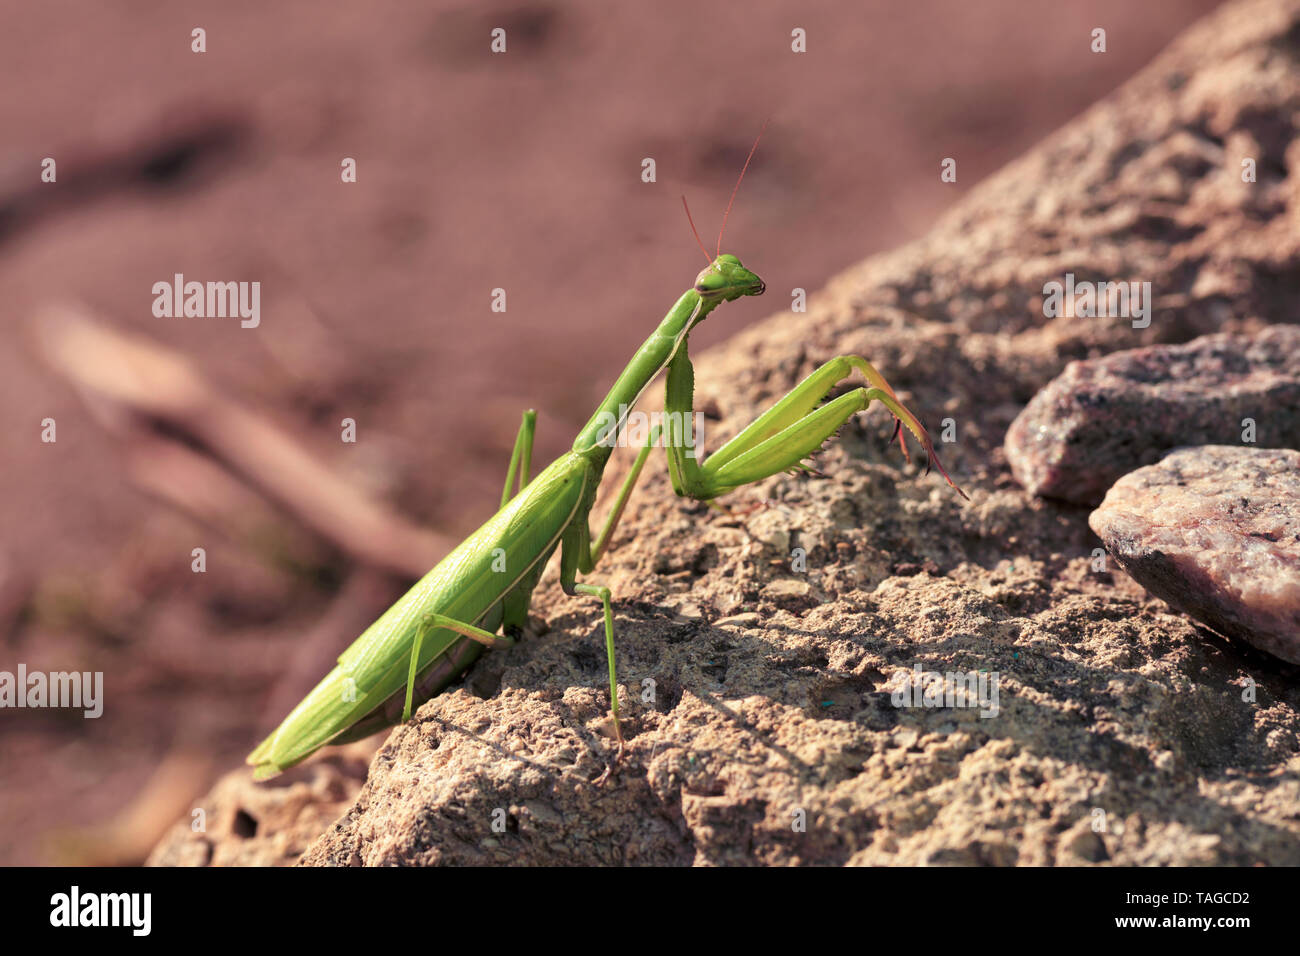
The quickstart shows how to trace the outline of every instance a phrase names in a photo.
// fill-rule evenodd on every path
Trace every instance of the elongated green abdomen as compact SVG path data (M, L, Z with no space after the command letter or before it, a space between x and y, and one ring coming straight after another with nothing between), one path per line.
M410 656L416 635L428 613L437 613L494 632L501 622L501 603L505 595L520 586L531 590L562 534L586 503L593 476L586 458L576 453L558 459L419 581L340 655L338 664L247 759L258 768L255 777L269 776L304 759L322 746L341 738L354 739L396 722L402 709L389 706L399 696L404 699ZM427 631L420 649L418 688L426 699L462 673L480 653L481 645L446 628ZM347 733L360 723L357 734Z

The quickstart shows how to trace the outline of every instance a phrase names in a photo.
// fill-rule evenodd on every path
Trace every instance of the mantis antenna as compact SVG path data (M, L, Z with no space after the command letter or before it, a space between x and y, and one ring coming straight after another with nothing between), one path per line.
M770 116L764 122L753 144L735 184L723 216L717 242L717 249L713 257L709 255L695 225L685 195L681 197L688 220L697 243L711 266L715 257L720 254L722 241L728 217L741 184L763 134L770 120Z
M684 206L687 217L693 233L699 246L706 257L706 260L711 267L714 257L710 257L702 241L693 221L684 193L681 198Z
M722 240L728 218L741 183L755 153L760 140L770 120L770 116L764 122L756 138L739 175L725 211L719 233L716 254L720 254Z

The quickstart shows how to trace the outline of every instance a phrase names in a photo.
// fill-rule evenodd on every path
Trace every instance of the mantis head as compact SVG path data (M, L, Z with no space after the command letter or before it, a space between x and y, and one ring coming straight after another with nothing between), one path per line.
M765 121L751 149L738 178L723 216L714 258L710 256L696 228L684 195L682 200L688 221L696 240L709 263L708 267L699 273L695 281L694 290L709 309L718 302L731 301L746 295L763 295L766 286L761 278L745 268L736 256L720 252L722 240L728 218L738 190L768 122Z
M744 295L762 295L765 290L765 284L761 278L745 268L736 256L728 254L719 254L707 268L699 273L695 281L694 290L705 300L731 301Z

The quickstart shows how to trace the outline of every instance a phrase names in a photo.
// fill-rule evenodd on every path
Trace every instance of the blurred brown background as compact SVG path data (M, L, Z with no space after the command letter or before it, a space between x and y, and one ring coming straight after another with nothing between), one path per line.
M762 120L772 120L742 189L723 245L768 281L769 297L721 308L696 336L698 349L775 310L866 255L920 235L965 190L1127 78L1213 1L1042 3L1026 0L721 4L495 3L139 3L9 5L0 14L0 294L8 343L0 353L4 533L0 545L0 670L103 670L105 716L91 722L70 711L0 711L0 862L133 862L219 771L235 765L439 546L422 528L459 538L494 509L521 409L539 408L538 461L562 451L633 351L703 264L677 198L684 191L710 247L729 191ZM261 281L261 327L243 330L236 319L155 319L151 286L180 272L197 281ZM171 356L134 354L126 341L66 325L70 302L96 325L164 345ZM285 500L297 486L319 498L313 514ZM940 183L941 158L958 159L958 183ZM357 158L358 183L340 183L341 158ZM1108 53L1089 53L1089 32L1107 29ZM491 28L507 30L508 53L489 52ZM57 184L38 181L44 157L58 161ZM658 183L640 182L642 157L656 158ZM489 311L492 288L507 289L508 312ZM207 573L191 573L191 548L207 549ZM358 443L341 443L339 422L356 419ZM792 28L807 30L807 53L790 52ZM44 417L57 420L57 443L39 441ZM206 29L207 53L190 52L193 27Z

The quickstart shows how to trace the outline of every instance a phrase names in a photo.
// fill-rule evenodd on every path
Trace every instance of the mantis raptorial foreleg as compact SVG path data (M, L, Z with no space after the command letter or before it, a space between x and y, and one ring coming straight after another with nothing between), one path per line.
M669 468L676 494L705 501L739 487L787 470L804 467L803 460L822 446L852 415L866 408L878 399L920 442L927 453L927 469L932 462L948 477L935 455L931 439L917 418L901 404L884 378L863 357L842 355L821 366L701 465L681 447L668 448ZM668 368L667 411L687 416L693 413L693 369L684 347L675 355ZM859 370L872 386L861 387L818 407L832 387L855 369Z
M510 648L516 643L514 639L496 634L437 613L425 613L414 640L410 658L403 721L410 720L415 680L419 669L418 663L421 646L427 633L438 628L445 628L483 644L490 648Z

